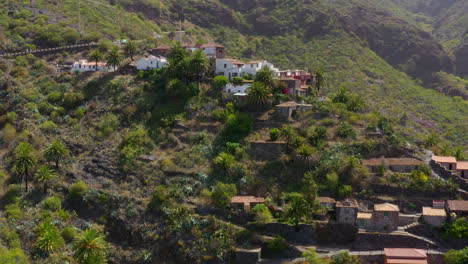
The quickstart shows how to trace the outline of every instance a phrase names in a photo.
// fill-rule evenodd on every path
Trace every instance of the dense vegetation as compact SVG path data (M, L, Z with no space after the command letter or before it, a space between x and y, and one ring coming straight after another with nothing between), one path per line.
M368 197L374 195L374 188L397 189L404 195L416 192L439 192L454 198L458 186L453 182L430 177L431 171L424 165L411 173L370 172L359 162L361 158L399 155L407 152L425 157L424 149L465 160L468 137L468 104L459 96L452 97L425 87L416 72L418 61L405 60L399 65L387 58L353 28L344 28L340 13L351 14L357 4L367 7L374 1L351 1L347 6L338 1L282 1L135 1L113 0L106 8L82 0L82 22L78 26L77 1L38 1L12 1L0 4L0 49L10 51L39 47L52 47L76 43L99 42L97 49L37 57L32 55L0 59L0 86L3 90L0 110L2 165L0 175L2 216L0 220L0 263L158 263L169 260L178 263L226 263L233 260L235 247L261 246L274 257L279 257L291 250L291 245L281 236L266 241L245 227L231 224L230 199L236 195L255 195L267 197L265 204L253 207L254 224L283 223L299 228L300 224L312 223L327 212L316 202L319 194L342 199L353 196ZM322 87L310 87L311 96L296 99L312 104L314 109L297 115L292 123L280 121L272 106L293 99L281 93L284 88L267 68L247 78L253 81L247 104L221 102L220 90L227 82L226 77L212 76L208 58L200 51L190 54L172 39L178 26L175 22L184 18L185 42L219 42L226 45L229 55L242 59L265 58L282 68L300 68L320 71ZM466 81L444 70L445 51L431 38L409 39L404 33L421 33L413 14L394 5L392 9L410 22L396 22L398 41L422 41L424 48L433 47L438 62L435 69L422 69L422 76L435 74L443 86L465 89ZM136 72L129 64L160 43L173 45L168 57L171 66L158 70ZM79 58L107 62L116 72L72 73L63 66ZM271 159L258 159L251 154L251 142L276 142L285 145L285 151ZM466 221L460 220L441 231L450 239L466 229ZM360 262L346 252L341 252L327 261L334 264ZM317 263L317 253L308 250L303 256L311 263ZM130 38L128 44L116 46L108 39ZM229 216L224 218L202 212L207 209ZM326 96L329 100L318 100L318 96Z

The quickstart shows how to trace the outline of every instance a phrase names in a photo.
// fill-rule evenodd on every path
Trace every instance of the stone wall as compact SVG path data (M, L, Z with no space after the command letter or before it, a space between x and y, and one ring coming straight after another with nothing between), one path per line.
M272 236L276 236L278 235L284 237L286 240L305 244L314 243L316 240L316 236L315 229L313 225L303 224L299 225L298 231L294 226L283 223L268 223L270 224L260 225L252 224L248 225L248 229L253 230L262 234Z
M445 168L445 167L431 159L430 164L430 165L434 172L446 179L452 179L463 189L468 190L468 180L464 179L459 175Z
M419 221L420 215L409 215L399 214L399 226L405 226Z
M372 220L374 224L373 225L375 229L375 230L386 231L393 231L397 229L399 221L399 213L397 212L389 212L377 211L373 213L373 215Z
M279 158L282 154L286 152L287 148L287 146L286 142L277 141L275 142L255 141L251 141L253 142L250 142L249 154L254 158L260 160L264 160L275 159Z
M257 248L259 249L237 249L236 252L236 263L239 264L255 264L259 263L261 256L261 248Z
M382 250L385 248L428 248L432 249L437 247L423 240L410 236L402 234L368 233L358 233L356 240L352 244L352 250L363 251Z

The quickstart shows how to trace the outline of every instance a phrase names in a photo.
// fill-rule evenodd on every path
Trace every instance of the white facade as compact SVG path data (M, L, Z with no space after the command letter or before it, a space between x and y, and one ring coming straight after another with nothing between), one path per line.
M275 76L279 76L279 69L275 68L274 65L266 61L255 61L244 63L234 59L229 59L225 58L223 59L216 59L216 72L215 70L216 75L224 75L231 80L235 77L242 77L247 74L254 76L258 73L257 72L266 67L275 72Z
M225 92L228 93L238 93L245 94L247 93L247 89L251 86L252 83L244 83L241 85L235 85L231 83L230 83L226 85Z
M233 59L216 59L216 69L215 74L218 75L224 75L230 80L231 80L235 77L241 77L242 70L241 72L241 70L244 65L245 64L241 62Z
M149 56L141 59L137 61L137 67L136 65L137 70L143 70L156 69L160 69L168 64L168 62L166 58L162 57L158 57L151 55Z
M275 72L275 75L278 76L279 74L279 69L277 68L271 63L267 61L251 61L253 62L249 62L244 65L242 71L243 75L248 74L255 76L257 73L259 71L266 67Z
M112 66L108 66L105 62L98 62L97 65L97 70L96 67L96 62L90 62L86 60L80 60L78 61L73 63L72 68L72 72L80 72L99 71L106 71L111 72L115 70Z

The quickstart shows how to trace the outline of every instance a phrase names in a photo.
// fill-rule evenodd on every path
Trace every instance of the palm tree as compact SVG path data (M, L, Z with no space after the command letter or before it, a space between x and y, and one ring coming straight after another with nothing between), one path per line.
M59 162L64 160L65 157L69 154L69 150L64 143L59 140L55 140L50 144L48 145L45 151L44 155L46 159L50 162L55 162L55 167L59 169Z
M292 141L295 136L295 131L293 127L289 125L283 125L280 129L280 136L284 138L288 144Z
M74 254L73 255L74 259L80 264L103 264L107 263L107 252L108 246L103 236L97 231L93 229L88 229L81 234L76 240L73 247Z
M88 59L95 62L95 71L99 70L98 69L98 62L102 60L103 58L103 54L98 50L100 49L96 49L90 54Z
M260 83L262 84L270 90L270 91L273 90L274 85L275 81L275 72L268 67L266 66L265 66L259 71L258 71L255 77L255 81Z
M262 83L256 81L248 88L247 92L248 100L249 100L251 104L256 105L261 108L266 105L270 102L271 94L271 90L266 86Z
M47 220L43 221L38 227L36 231L38 235L38 237L35 243L35 247L47 253L51 253L56 251L62 247L65 243L57 227Z
M134 58L134 54L135 56L137 52L137 47L135 43L131 41L128 41L124 47L124 52L127 57L131 57L130 58L133 62Z
M40 167L39 168L35 174L35 179L38 183L42 183L43 185L44 194L45 193L47 193L48 185L49 182L55 178L56 178L56 176L55 172L46 165L44 165Z
M115 71L122 61L122 56L120 52L118 47L114 46L108 54L106 58L107 60L107 65L113 67Z
M22 142L15 148L14 153L15 160L14 163L14 170L21 178L25 180L25 187L27 193L28 191L28 179L30 170L37 164L37 159L33 152L33 148L31 144L24 142Z
M316 84L315 84L317 91L317 96L319 96L319 93L321 89L325 83L326 79L325 78L325 71L323 67L319 67L319 68L316 73Z
M304 164L309 165L310 165L311 161L312 161L314 153L315 153L315 149L311 146L307 144L303 144L305 145L302 145L296 149L296 154L299 160L303 162Z
M195 76L195 81L200 81L203 76L206 72L208 72L210 66L208 57L203 52L202 50L198 49L192 55L189 62L189 69L191 73Z

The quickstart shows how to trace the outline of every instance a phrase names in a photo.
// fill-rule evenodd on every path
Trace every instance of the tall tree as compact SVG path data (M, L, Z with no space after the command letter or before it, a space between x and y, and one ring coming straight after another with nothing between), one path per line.
M89 229L85 231L77 238L73 247L73 256L76 261L80 264L103 264L107 263L107 255L108 245L103 236L97 231L93 229Z
M312 208L316 208L318 205L317 196L318 198L318 186L315 180L315 178L312 172L306 172L302 181L302 193L307 202Z
M266 105L270 103L271 91L267 86L260 82L254 82L247 90L248 100L249 100L251 104L255 105L259 108L256 110L258 110L262 108Z
M98 62L102 60L103 60L103 54L98 50L100 49L96 49L90 54L88 59L95 62L95 71L99 70L98 69Z
M167 68L167 74L172 78L177 78L177 79L186 81L187 79L187 74L186 74L189 62L189 55L187 51L180 43L176 43L171 49L168 55L169 66Z
M260 70L258 71L255 77L255 81L260 83L262 84L271 91L273 90L276 77L275 74L275 72L268 67L266 66L265 66Z
M310 210L309 206L307 202L304 198L302 194L296 193L290 193L285 196L287 203L287 208L285 212L285 216L288 220L290 222L295 225L296 231L298 231L299 226L300 222L304 220L309 216Z
M323 67L319 67L319 68L316 72L316 84L315 84L317 92L317 96L319 96L320 90L322 89L325 84L326 80L325 75L325 71Z
M29 173L32 169L37 163L37 159L33 152L33 148L31 144L24 142L22 142L15 148L14 153L15 160L14 163L14 171L20 176L21 182L24 178L26 192L28 192L28 183Z
M210 65L209 60L205 53L202 50L198 49L191 56L189 62L189 68L190 72L194 77L195 81L201 81L204 75L208 72Z
M123 59L118 47L114 46L111 50L107 55L106 57L107 63L108 66L112 66L115 72L116 69L121 63Z
M136 44L132 41L128 41L124 47L124 51L125 55L131 59L133 62L135 56L137 52L137 48Z
M69 150L63 142L59 140L54 140L52 143L47 146L44 155L46 159L50 162L54 162L56 168L59 168L59 162L63 161L68 154L69 154Z
M44 166L39 167L35 174L35 180L39 183L43 184L43 189L44 193L47 193L48 186L51 180L52 181L55 177L56 179L56 175L55 172L46 165L42 165Z

